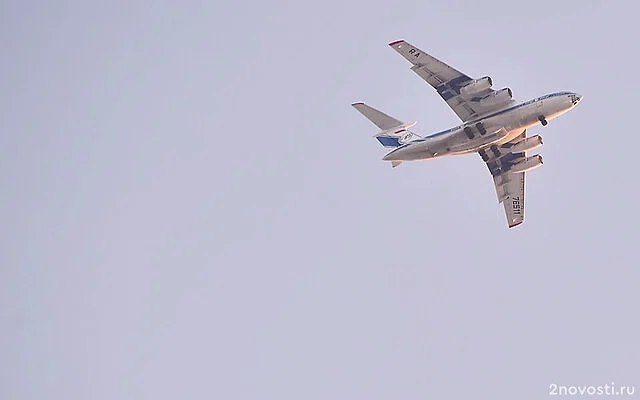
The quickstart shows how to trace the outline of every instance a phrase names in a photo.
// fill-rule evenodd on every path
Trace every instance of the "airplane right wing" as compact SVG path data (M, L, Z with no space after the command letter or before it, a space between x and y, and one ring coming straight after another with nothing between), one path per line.
M511 90L507 88L497 91L491 88L492 83L491 78L487 77L475 80L461 72L403 40L399 40L388 44L413 65L412 70L431 85L462 121L468 121L485 114L504 108L513 103Z
M501 145L492 145L478 152L487 166L493 178L498 201L503 204L509 228L515 227L524 221L525 213L525 201L526 171L519 171L517 167L512 170L515 165L527 159L526 152L542 144L542 139L538 136L527 138L526 130L509 142ZM533 156L531 160L531 169L542 164L542 158Z
M519 225L524 222L525 212L525 200L526 172L520 172L515 174L511 174L510 180L505 182L501 181L502 175L500 178L494 177L494 181L497 191L501 190L505 196L502 201L509 228Z

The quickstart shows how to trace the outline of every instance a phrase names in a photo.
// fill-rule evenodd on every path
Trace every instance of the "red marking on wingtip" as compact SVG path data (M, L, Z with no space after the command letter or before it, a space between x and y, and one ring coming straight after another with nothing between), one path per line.
M404 42L404 40L399 40L389 43L389 46L393 46L400 43Z
M515 224L509 226L509 228L512 228L517 226L523 223L525 221L520 221L522 222L519 222Z

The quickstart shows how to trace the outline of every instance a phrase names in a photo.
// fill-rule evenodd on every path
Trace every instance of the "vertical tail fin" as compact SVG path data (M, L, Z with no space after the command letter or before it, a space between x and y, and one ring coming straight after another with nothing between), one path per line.
M415 122L409 123L405 123L361 102L351 104L352 106L378 127L381 131L374 136L384 147L397 147L414 140L420 137L406 130L416 124Z

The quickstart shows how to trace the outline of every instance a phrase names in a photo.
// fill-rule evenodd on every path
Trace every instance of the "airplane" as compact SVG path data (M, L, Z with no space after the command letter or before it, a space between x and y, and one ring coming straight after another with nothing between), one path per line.
M491 77L487 76L476 79L470 77L403 40L398 40L388 44L412 64L411 70L431 85L463 123L448 130L422 137L409 130L416 122L404 123L360 101L351 105L377 126L380 130L374 137L386 148L393 149L382 158L395 167L406 161L433 159L448 156L478 153L486 164L493 178L499 203L503 203L509 228L523 224L525 215L525 173L544 164L541 154L527 156L527 152L540 147L543 143L541 135L527 136L527 129L539 125L546 126L549 121L573 109L582 100L582 95L567 91L556 92L519 103L514 99L510 87L494 91Z

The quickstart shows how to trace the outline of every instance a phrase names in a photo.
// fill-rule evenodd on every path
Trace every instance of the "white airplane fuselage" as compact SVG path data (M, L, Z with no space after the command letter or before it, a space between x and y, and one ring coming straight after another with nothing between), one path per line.
M431 135L402 145L384 156L383 160L390 161L400 161L421 160L453 155L465 154L477 152L491 144L501 144L511 141L526 129L539 124L546 125L547 121L554 119L572 109L581 99L581 95L570 92L558 92L543 96L484 115L448 130Z

